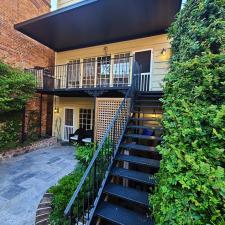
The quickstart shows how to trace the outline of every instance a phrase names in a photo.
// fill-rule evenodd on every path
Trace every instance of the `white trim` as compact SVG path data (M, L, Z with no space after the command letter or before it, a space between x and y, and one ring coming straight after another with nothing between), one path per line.
M112 54L110 55L111 59L110 62L111 60L110 65L110 82L109 86L112 87L114 86L113 79L113 77L114 73L113 75L114 67L114 56L116 55Z
M94 108L89 108L86 106L80 106L78 109L78 128L80 128L80 109L91 110L91 122L90 127L91 125L91 130L92 130L96 129L94 127L95 121L93 125L93 121L95 118L94 117L95 111L94 113Z

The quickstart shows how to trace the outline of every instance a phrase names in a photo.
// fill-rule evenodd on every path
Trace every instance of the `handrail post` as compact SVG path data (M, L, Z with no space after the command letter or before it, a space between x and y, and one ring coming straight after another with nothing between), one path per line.
M80 63L80 88L84 87L83 86L83 68L84 70L83 65L83 60L81 60Z
M109 86L112 87L114 86L113 79L114 64L114 62L113 55L111 55L111 59L110 72L110 82Z

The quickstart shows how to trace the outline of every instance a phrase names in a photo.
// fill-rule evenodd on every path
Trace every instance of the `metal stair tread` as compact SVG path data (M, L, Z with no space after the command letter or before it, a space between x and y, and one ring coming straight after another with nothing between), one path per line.
M120 198L143 205L147 207L149 207L148 194L147 192L136 190L138 189L127 187L123 187L125 186L110 183L105 187L104 192L105 193L106 193Z
M161 126L148 126L134 125L128 125L127 128L139 129L143 129L156 130L163 130L163 127Z
M155 178L150 174L137 171L121 168L115 167L111 170L111 175L116 176L122 177L125 178L142 183L144 183L150 185L155 185Z
M153 136L146 135L136 134L125 134L125 137L128 137L138 139L153 140L162 140L162 138L161 137Z
M143 105L135 104L136 105L133 107L139 108L148 108L146 109L151 108L151 109L154 108L152 109L157 108L162 108L162 106L160 105Z
M159 99L153 99L149 98L151 99L136 99L133 101L138 102L143 102L145 103L148 102L146 103L151 102L156 102L161 103Z
M152 219L147 217L144 215L138 213L119 206L114 204L103 202L98 206L98 207L95 214L96 215L109 221L119 225L153 225L153 223Z
M155 160L147 158L134 156L128 155L123 155L121 154L116 157L116 160L129 162L132 163L140 165L149 166L149 167L158 168L160 167L160 162L159 160Z
M135 150L150 152L156 152L156 148L155 147L151 147L147 146L134 143L125 143L127 144L123 144L119 146L128 150L132 149Z
M137 121L154 121L158 122L158 120L156 119L159 119L155 117L143 118L130 117L130 120Z

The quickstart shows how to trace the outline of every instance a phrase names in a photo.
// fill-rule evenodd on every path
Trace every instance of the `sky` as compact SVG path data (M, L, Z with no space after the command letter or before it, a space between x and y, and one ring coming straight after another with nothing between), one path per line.
M52 10L56 10L57 6L57 0L51 0L51 4L52 6L51 10L54 11ZM186 3L187 0L182 0L183 5L185 3Z
M57 6L57 0L51 0L51 4L52 6L51 10L56 10Z

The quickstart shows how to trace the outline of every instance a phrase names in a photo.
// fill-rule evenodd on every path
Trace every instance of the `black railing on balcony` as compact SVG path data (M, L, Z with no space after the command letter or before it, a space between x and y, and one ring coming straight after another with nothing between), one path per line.
M119 147L121 141L126 128L127 123L130 115L130 110L132 106L132 102L131 100L135 92L135 88L137 84L136 79L139 76L137 71L133 78L133 82L131 86L128 90L125 97L119 107L107 130L96 151L77 188L72 197L64 213L67 218L71 224L89 224L93 216L108 176Z
M117 57L113 58L109 56L95 58L83 59L82 61L78 60L72 62L67 64L54 66L55 67L39 68L29 69L29 71L34 74L36 82L37 89L49 90L68 89L88 88L107 87L119 87L130 86L132 78L133 58L132 56L122 56L118 55Z

